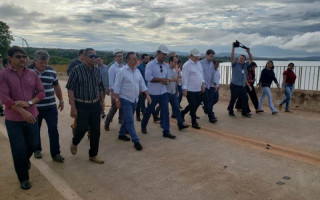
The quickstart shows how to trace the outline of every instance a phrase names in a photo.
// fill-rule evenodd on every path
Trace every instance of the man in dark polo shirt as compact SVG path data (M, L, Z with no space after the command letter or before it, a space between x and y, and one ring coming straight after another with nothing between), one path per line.
M77 125L75 133L70 148L72 154L75 155L77 152L77 146L81 141L89 126L90 132L90 141L89 160L96 163L101 164L105 162L97 157L99 145L100 133L100 119L101 109L104 109L104 89L99 69L94 66L97 64L97 58L95 50L91 48L84 49L84 60L83 64L78 65L71 72L66 87L68 89L69 103L71 106L71 117L76 119Z
M71 61L71 62L68 67L67 72L68 76L69 76L71 72L74 67L80 64L82 64L84 58L84 54L82 53L84 53L84 49L80 49L78 53L78 58L75 59Z
M42 120L44 119L47 124L49 137L50 147L50 151L52 159L57 162L63 162L64 158L60 154L59 136L57 124L58 124L58 110L62 111L64 107L64 103L61 88L59 84L56 72L52 67L48 66L50 55L45 51L39 50L35 52L34 58L34 62L29 68L33 70L37 73L41 80L43 84L45 89L46 97L42 101L37 104L38 112L39 110L38 121L39 131L41 130ZM39 136L39 142L34 152L34 157L38 159L42 158L41 150L42 152L40 133ZM57 108L55 96L59 99L58 109Z

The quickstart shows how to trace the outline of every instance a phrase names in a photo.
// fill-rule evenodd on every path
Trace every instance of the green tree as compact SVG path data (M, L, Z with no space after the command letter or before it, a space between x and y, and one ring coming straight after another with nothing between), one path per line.
M10 46L11 42L12 40L13 42L13 36L12 38L11 31L8 29L10 28L5 22L1 21L0 22L0 54L4 57L8 56L7 55L7 52Z

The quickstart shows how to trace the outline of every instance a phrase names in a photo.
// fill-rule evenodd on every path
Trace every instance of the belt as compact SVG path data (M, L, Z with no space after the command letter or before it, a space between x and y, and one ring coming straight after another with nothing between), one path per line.
M76 98L75 97L75 101L77 101L83 103L95 103L99 101L99 98L91 100L84 100Z

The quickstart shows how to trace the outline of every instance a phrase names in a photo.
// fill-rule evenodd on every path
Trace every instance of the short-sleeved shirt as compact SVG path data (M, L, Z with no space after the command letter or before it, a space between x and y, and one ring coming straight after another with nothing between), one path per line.
M234 62L232 65L232 76L231 83L238 86L242 86L245 87L245 82L247 78L247 68L249 65L249 63L247 62L243 64L237 63L239 62Z
M140 71L142 76L144 80L146 85L147 85L147 81L145 79L145 72L146 66L142 61L136 68Z
M108 80L108 66L104 64L103 65L102 67L98 66L97 68L99 69L102 80L102 82L104 86L105 87L109 85Z
M168 72L168 68L167 64L164 63L160 64L157 59L154 59L147 64L145 73L145 77L146 81L148 81L147 87L150 94L153 95L161 95L167 92L167 90L166 85L165 85L160 82L152 82L150 81L154 78L165 78L170 79Z
M54 86L58 85L58 79L56 75L56 72L52 67L48 66L45 69L41 74L35 67L34 64L28 67L33 70L38 74L39 78L40 78L45 90L45 98L37 104L37 107L40 108L51 108L56 106L56 102L55 95Z
M176 82L168 82L170 83L166 86L167 88L167 92L171 94L175 94L176 92L176 84L177 86ZM176 78L180 75L177 73L179 73L176 69L169 67L168 72L170 79L175 78Z
M282 75L286 75L287 79L286 77L286 83L291 84L295 84L296 77L295 73L291 70L288 70L288 69L282 73L284 74Z
M77 99L89 101L90 100L94 100L99 98L99 92L104 90L101 77L100 72L96 67L90 68L84 64L81 64L77 66L72 70L67 83L66 88L73 91L74 93L74 97Z
M70 76L70 74L73 68L77 66L78 65L82 64L82 63L78 58L73 60L72 59L71 63L70 63L68 68L67 71L68 76Z

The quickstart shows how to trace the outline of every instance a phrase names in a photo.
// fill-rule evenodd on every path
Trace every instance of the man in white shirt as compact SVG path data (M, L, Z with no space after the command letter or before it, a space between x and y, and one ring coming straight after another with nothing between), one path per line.
M197 109L199 106L201 98L201 93L203 93L205 89L205 83L203 75L203 70L199 60L201 56L199 51L196 49L192 49L190 52L189 60L183 65L182 74L182 83L183 95L188 98L187 99L189 104L182 112L181 110L182 119L186 113L190 111L190 113L192 120L192 127L197 129L201 129L197 122L196 119L196 113Z
M136 108L139 97L140 90L145 93L148 103L151 104L151 99L148 91L146 87L145 82L139 70L135 67L137 63L137 58L135 52L128 52L126 56L127 65L122 68L116 75L113 89L116 100L116 105L118 109L122 108L123 114L123 121L119 133L118 139L125 141L130 141L130 137L126 136L126 132L129 133L133 143L136 150L142 150L142 146L140 143L135 130L134 123L134 119L133 115Z
M117 109L115 100L116 100L114 93L114 89L113 88L115 80L116 75L119 70L123 67L123 50L118 48L113 51L113 53L115 62L111 65L108 71L109 83L109 87L111 99L111 106L106 118L104 128L107 132L108 131L110 130L109 126L112 120L118 109ZM121 117L120 110L119 113L119 122L121 122L121 120L120 115Z

